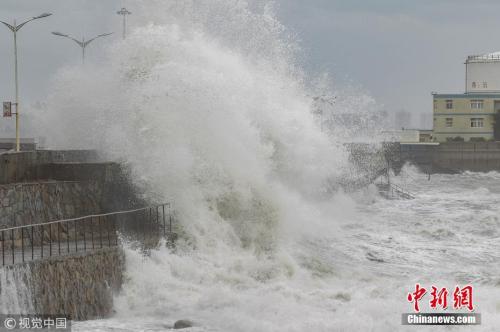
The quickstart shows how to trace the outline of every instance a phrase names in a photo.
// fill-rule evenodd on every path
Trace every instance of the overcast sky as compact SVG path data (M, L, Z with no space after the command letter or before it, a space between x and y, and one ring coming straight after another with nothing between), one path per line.
M467 55L485 53L500 50L500 1L483 0L277 0L279 19L300 37L305 53L305 67L312 73L327 71L341 84L359 86L370 94L386 109L391 111L404 109L414 113L431 112L431 92L464 92L464 61ZM80 61L80 51L77 45L68 40L49 35L55 30L81 37L115 30L118 34L110 38L119 38L120 18L115 13L123 4L122 0L0 0L0 20L24 19L46 11L53 12L53 16L26 25L19 34L20 70L20 91L24 100L31 102L41 101L46 93L45 81L61 66ZM12 34L3 25L0 30L0 99L13 100L13 61ZM88 56L95 59L102 55L99 45L104 40L98 40L88 51ZM128 7L133 12L133 1L128 1Z

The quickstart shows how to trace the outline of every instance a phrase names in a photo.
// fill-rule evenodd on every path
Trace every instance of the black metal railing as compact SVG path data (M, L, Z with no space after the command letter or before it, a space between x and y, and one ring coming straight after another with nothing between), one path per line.
M0 229L0 261L3 266L27 261L88 251L117 246L122 238L140 243L144 248L150 248L156 245L162 237L172 239L172 227L173 217L170 203L156 205L130 210L81 217L36 224Z

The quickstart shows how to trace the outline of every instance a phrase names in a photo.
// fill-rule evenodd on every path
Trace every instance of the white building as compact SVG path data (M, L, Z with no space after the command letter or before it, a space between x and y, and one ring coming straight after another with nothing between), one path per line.
M466 86L465 93L496 93L500 92L500 52L488 53L490 54L468 56L468 57L465 63L466 67Z

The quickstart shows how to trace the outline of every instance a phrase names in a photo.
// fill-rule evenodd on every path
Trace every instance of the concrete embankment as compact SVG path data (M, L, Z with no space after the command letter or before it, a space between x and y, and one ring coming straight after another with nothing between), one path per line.
M113 295L117 293L121 287L124 264L123 251L118 247L114 247L68 256L55 257L44 260L39 260L5 267L0 270L0 310L4 313L31 313L42 314L67 315L75 320L85 320L106 317L112 313L113 303Z
M391 166L397 168L401 166L406 162L412 163L418 166L422 171L430 173L453 173L465 171L483 172L496 171L500 171L500 142L447 142L438 144L402 144L396 143L392 144L387 155Z
M101 162L94 151L33 151L28 152L0 154L0 229L16 226L37 224L57 220L121 210L146 205L137 197L135 189L130 183L121 165L110 162ZM124 261L121 249L116 246L84 252L70 253L64 256L49 258L0 267L0 313L10 313L65 314L76 320L81 320L105 317L111 313L113 294L117 292L121 286ZM32 245L39 245L29 232L18 232L11 234L3 231L0 239L1 257L12 246L17 246L21 243ZM42 238L46 241L52 241L55 233L46 233L52 227L46 227ZM8 263L9 259L2 259Z

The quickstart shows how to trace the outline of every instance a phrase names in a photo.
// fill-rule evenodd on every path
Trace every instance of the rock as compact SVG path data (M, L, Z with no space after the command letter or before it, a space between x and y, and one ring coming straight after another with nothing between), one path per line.
M194 326L193 325L193 323L191 321L187 320L179 320L174 323L174 329L182 329L190 327Z

